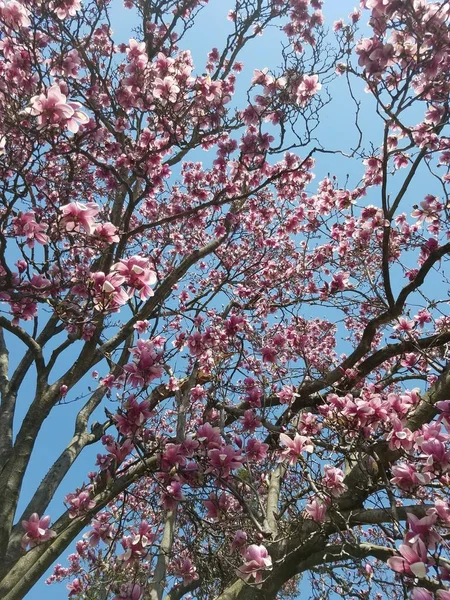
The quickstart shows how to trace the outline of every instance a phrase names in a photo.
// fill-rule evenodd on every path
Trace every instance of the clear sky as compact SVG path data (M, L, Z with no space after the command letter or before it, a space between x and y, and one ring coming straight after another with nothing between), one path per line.
M80 400L56 408L43 427L24 485L23 500L19 509L23 508L34 488L41 480L49 466L71 438L74 417L79 408ZM210 4L200 14L197 25L183 40L182 47L191 49L195 62L201 69L206 61L206 55L214 45L220 48L230 24L225 16L234 3L227 0L210 0ZM333 102L322 112L319 135L326 142L328 147L336 149L351 147L357 139L354 124L354 113L343 78L333 83ZM245 100L244 93L254 68L275 67L280 63L279 35L273 30L266 33L246 49L242 56L246 68L239 78L238 92L235 98L235 105L242 106ZM94 468L96 448L89 448L80 458L66 479L47 512L55 517L61 512L63 495L73 490L85 479L86 473ZM329 155L319 158L316 171L317 177L311 188L328 172L338 173L343 179L348 172L354 185L362 173L361 165L353 164L338 157ZM132 36L133 12L124 8L121 0L112 0L112 22L116 42L126 42ZM65 584L48 586L41 580L25 598L29 600L64 600L67 596ZM370 98L360 89L359 96L363 101L361 116L361 123L369 139L375 137L374 142L379 143L379 127L373 114ZM347 17L358 0L325 0L324 12L329 26L339 17ZM19 406L18 418L23 417L27 399L25 390ZM198 150L194 159L208 161L204 151ZM67 564L64 554L57 562ZM376 203L375 199L368 198L368 203ZM75 400L75 393L67 400ZM65 359L70 362L70 355Z

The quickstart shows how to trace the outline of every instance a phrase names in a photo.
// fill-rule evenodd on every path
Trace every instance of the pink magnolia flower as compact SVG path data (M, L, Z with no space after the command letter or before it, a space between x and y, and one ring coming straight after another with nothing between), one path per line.
M124 282L124 278L117 274L112 274L106 275L100 271L91 274L95 296L94 297L94 305L96 310L101 311L108 311L117 312L121 306L127 303L129 298L125 290L121 287Z
M208 451L208 455L211 466L207 471L217 470L221 475L225 477L229 475L230 471L241 467L243 460L240 450L236 450L231 446L225 445L219 449L215 448Z
M91 499L90 494L88 490L82 490L75 493L71 493L67 494L64 500L69 506L69 514L70 518L74 518L80 515L84 514L90 510L95 507L95 502Z
M52 127L57 126L65 127L73 133L77 133L79 127L79 123L85 123L89 120L87 116L79 110L81 104L77 102L68 102L66 96L62 93L58 84L54 84L43 93L32 98L30 107L26 108L25 112L37 117L38 129L48 126Z
M247 582L253 576L257 585L262 583L264 572L272 569L272 560L265 546L253 544L248 547L243 555L244 564L237 569L237 575Z
M154 97L159 99L166 100L172 103L176 102L178 93L180 92L180 89L176 82L174 78L170 76L166 76L164 79L156 78L154 82L153 95Z
M247 542L248 537L246 532L242 530L238 530L235 534L230 546L232 552L238 549L240 550Z
M66 588L69 592L69 598L73 596L77 595L83 592L84 587L82 582L79 578L75 578L71 583L67 584Z
M230 495L225 492L221 493L217 495L213 492L209 495L209 499L202 502L207 510L205 517L207 519L217 520L227 516L227 514L235 508L233 505L233 499Z
M51 519L50 516L39 517L38 513L33 513L28 521L24 520L22 522L22 526L26 533L23 537L21 545L25 549L29 546L31 548L56 536L56 533L49 528Z
M27 246L32 249L36 240L40 244L44 245L48 244L49 239L45 232L47 231L48 227L45 223L37 223L35 213L32 211L24 213L19 213L18 216L12 219L12 223L15 235L20 236L27 236Z
M109 522L110 514L106 512L98 514L97 519L94 519L91 523L92 529L82 536L89 541L89 545L93 547L98 545L103 540L106 544L113 539L113 527Z
M86 233L90 235L94 232L95 218L100 210L96 203L90 202L83 204L79 202L73 202L65 205L61 208L62 216L60 223L67 232L80 232L82 227Z
M197 569L189 558L178 557L173 561L172 565L172 569L175 576L182 579L185 586L198 578Z
M399 552L401 556L395 556L388 559L387 564L396 572L411 576L422 578L426 576L427 570L427 565L429 562L427 555L427 550L425 545L420 539L412 545L401 544L399 548Z
M142 520L139 525L137 532L133 530L132 534L127 536L122 536L121 543L125 551L119 558L127 562L137 559L143 556L148 552L147 548L155 541L156 537L155 533L153 532L150 524L146 521Z
M219 448L222 444L222 440L219 427L212 427L210 423L206 423L198 427L197 432L197 440L201 443L206 445L210 449L215 448Z
M199 332L195 332L188 338L187 343L190 353L196 356L198 356L202 354L204 350L204 342L202 334Z
M428 511L428 514L436 514L441 521L446 524L450 524L450 507L447 501L436 499L434 508L433 508Z
M426 589L421 587L413 588L413 589L411 593L411 600L433 600L433 597L434 598L432 593Z
M276 394L279 399L281 404L291 404L297 394L295 392L293 386L285 385Z
M173 481L170 485L166 487L162 495L162 503L165 508L169 510L174 509L181 500L183 500L182 487L179 481Z
M407 490L414 486L425 485L431 482L431 477L430 473L419 473L414 465L403 463L394 465L391 470L394 477L390 480L392 484L397 486L402 489Z
M330 293L334 293L348 289L349 285L350 272L340 272L333 274L332 279L330 286Z
M392 419L393 428L386 438L389 443L389 448L395 450L393 449L398 449L411 450L414 444L414 437L411 431L407 428L403 428L402 424L400 420L396 418Z
M322 483L327 490L331 493L332 496L337 497L343 494L348 487L343 483L344 479L344 474L342 470L335 467L329 465L325 465L324 468L325 475L322 481Z
M245 450L247 456L249 460L258 462L262 460L267 456L267 452L269 445L260 441L256 438L250 438L247 442Z
M441 590L437 590L436 594L437 600L450 600L450 591L442 589Z
M148 329L149 323L147 320L139 320L134 324L133 328L140 334L144 334L146 333Z
M108 222L99 224L95 227L94 234L102 240L110 244L113 243L117 243L120 241L120 237L118 234L118 230L111 222Z
M252 433L261 426L261 422L254 410L248 409L244 413L244 415L241 420L243 431L247 431Z
M69 16L74 17L81 8L81 0L57 0L57 2L52 2L51 6L60 20L67 18Z
M407 333L413 330L415 325L414 321L410 320L408 320L404 317L400 317L397 322L397 324L392 328L395 330L399 332Z
M186 452L181 444L174 444L170 443L166 445L164 451L161 457L161 469L164 471L169 471L172 467L177 466L184 466L186 463Z
M264 346L261 351L262 355L262 358L263 362L272 363L276 363L277 357L278 352L277 352L276 348L271 347L267 346Z
M437 402L435 406L439 410L441 414L439 419L443 422L448 432L449 431L450 433L450 400L444 400L446 401L441 401Z
M325 522L327 509L328 507L326 502L322 500L314 497L311 501L306 504L305 509L306 513L311 517L311 519L318 523Z
M409 514L407 519L410 530L405 534L405 542L412 545L420 539L424 542L430 551L434 551L441 538L433 527L437 520L437 513L432 513L422 518L418 518L413 514Z
M155 271L152 268L152 264L147 258L136 255L126 259L122 259L111 268L124 277L128 286L130 287L129 294L135 290L139 291L139 296L141 300L145 300L153 295L153 291L150 286L156 283L157 280Z
M129 382L131 386L135 388L148 385L153 380L161 377L163 373L163 369L161 365L162 354L155 349L155 343L151 340L138 339L135 348L131 351L134 356L133 362L125 365L124 369L129 375Z
M127 400L122 411L113 417L117 428L120 433L125 436L134 436L138 430L142 428L145 423L151 415L151 411L149 411L149 400L147 399L139 403L132 394Z
M11 0L8 2L0 2L0 16L8 26L14 29L18 27L28 27L32 24L29 18L30 12L22 3L15 0Z
M305 75L298 86L296 92L296 102L302 106L305 106L312 96L316 94L322 87L319 81L318 75Z
M302 452L313 452L314 447L310 439L297 433L293 441L288 435L281 433L280 438L281 443L287 447L286 449L281 452L281 460L287 460L291 466L295 465Z
M430 471L441 470L444 472L448 471L450 467L450 452L447 448L447 445L441 440L432 438L425 441L421 444L421 449L423 453L421 457L426 459L425 471Z
M118 443L111 438L106 443L106 449L110 452L112 456L117 462L120 465L127 457L133 451L134 447L132 440L128 438L122 444Z

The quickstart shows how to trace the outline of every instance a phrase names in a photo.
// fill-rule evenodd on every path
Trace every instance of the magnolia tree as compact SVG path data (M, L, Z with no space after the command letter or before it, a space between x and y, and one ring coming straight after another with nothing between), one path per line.
M450 1L363 0L349 17L325 26L321 0L237 0L228 15L228 37L195 68L185 42L208 0L126 0L136 27L133 39L121 43L112 35L109 0L7 0L0 2L0 188L0 392L0 598L21 600L60 556L49 582L66 580L70 598L92 600L226 600L312 598L450 600L450 457L449 282L447 277L450 143ZM43 425L66 402L78 403L72 438L26 503L21 489ZM281 49L273 72L260 65L250 78L240 59L249 44L255 51L269 28L277 33ZM333 97L340 102L333 115L352 110L353 130L339 148L332 146L319 120L333 109ZM75 489L67 489L65 478L84 449L96 446L97 461ZM332 172L334 159L356 176L343 181ZM332 174L313 184L315 160ZM65 551L72 542L76 551L66 559ZM15 416L16 401L21 403L22 419Z

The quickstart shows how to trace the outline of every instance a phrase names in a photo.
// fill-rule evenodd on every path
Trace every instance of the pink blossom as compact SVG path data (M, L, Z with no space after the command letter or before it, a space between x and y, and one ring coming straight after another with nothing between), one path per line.
M65 127L73 133L77 133L79 127L79 123L85 123L89 120L87 116L78 109L82 106L77 102L68 102L66 96L62 93L58 84L54 84L44 93L33 97L30 102L31 106L25 109L25 112L37 117L38 129L48 126L52 127L57 126Z
M216 493L211 493L208 500L204 501L204 505L207 510L205 517L207 519L218 520L226 516L229 511L233 509L233 500L231 496L224 492L216 496Z
M74 17L81 8L81 0L56 0L56 7L54 2L50 3L58 17L61 21L69 16Z
M326 502L322 500L314 497L311 501L306 504L305 509L306 513L316 522L321 523L325 521L327 509L328 507Z
M332 280L330 286L330 293L335 293L339 291L343 291L349 287L349 283L350 273L346 272L340 272L333 274Z
M182 499L183 501L182 487L179 481L173 481L170 485L166 487L162 495L162 503L164 507L169 510L173 510Z
M446 524L450 524L450 506L445 500L436 499L434 508L433 508L428 511L428 514L436 514L441 521Z
M49 239L45 232L47 231L48 227L45 223L37 223L35 213L32 211L24 213L19 213L18 216L12 219L13 226L15 235L20 236L27 236L27 246L33 249L36 240L39 244L45 245L49 243Z
M95 218L100 210L96 203L90 202L83 204L79 202L72 202L62 207L61 210L63 216L60 222L62 226L68 232L80 232L80 228L83 228L86 233L90 235L94 232Z
M159 99L166 100L172 103L176 102L179 91L180 93L180 88L177 84L174 78L170 76L166 76L164 79L156 78L154 82L153 95L154 97Z
M286 446L287 448L281 452L281 456L282 460L287 460L291 466L295 465L302 452L313 452L314 447L310 439L304 436L300 436L297 432L293 441L288 435L281 433L279 437L282 444Z
M190 559L191 558L187 558L177 557L171 565L174 575L179 578L183 579L184 586L199 578L198 577L197 570Z
M256 386L252 379L252 384L247 388L246 393L245 400L251 407L255 408L259 408L261 405L261 399L263 394L260 388Z
M413 447L414 443L414 438L412 432L407 428L403 428L400 420L396 418L392 419L393 428L386 438L389 443L389 449L400 449L409 450Z
M237 573L244 581L249 581L253 576L257 585L262 583L264 572L272 569L272 560L265 546L253 544L248 546L243 555L244 565L238 568Z
M312 96L316 94L322 87L319 81L318 75L306 75L302 77L302 78L300 83L297 88L296 93L296 102L302 106L305 106Z
M413 514L409 514L407 519L410 531L405 535L405 542L412 545L420 539L424 542L430 551L434 551L437 544L441 539L434 528L437 518L437 513L432 513L422 518L418 518Z
M450 469L450 452L442 441L438 439L429 439L421 443L422 457L426 459L425 463L426 465L425 470L428 471L441 470L445 472Z
M344 479L344 474L342 470L335 467L329 465L325 465L324 468L325 475L322 481L322 483L327 490L335 497L338 497L344 493L346 489L346 485L343 483Z
M129 583L127 584L123 584L120 589L119 595L117 595L111 600L141 600L143 591L140 585L135 583Z
M401 317L400 319L399 317L397 324L393 327L395 331L407 333L413 330L414 328L414 321Z
M95 273L91 273L91 279L93 283L94 294L94 305L96 310L101 311L107 310L113 312L117 312L121 306L127 303L129 298L122 286L124 282L124 278L114 273L107 275L100 271Z
M281 404L291 404L293 401L296 395L292 386L290 386L284 385L281 390L276 394L279 399Z
M268 444L264 443L259 440L255 438L250 438L247 442L245 450L247 456L250 461L254 461L258 462L264 459L267 455L267 451L269 447Z
M240 550L247 542L248 537L246 532L241 530L237 530L235 534L230 546L232 552L236 550Z
M142 428L147 420L151 415L151 411L149 411L149 400L147 399L139 403L132 394L127 400L123 408L118 415L114 415L114 420L120 433L125 436L134 436L138 430Z
M199 332L194 332L188 339L187 343L190 353L194 355L198 356L202 354L204 350L204 343L202 334Z
M152 263L144 257L136 255L126 259L122 259L111 268L125 278L127 284L130 288L128 291L129 296L135 290L139 292L139 296L141 300L145 300L153 295L153 291L150 286L156 283L156 274L152 267Z
M356 52L359 56L358 64L364 68L368 75L377 75L383 72L387 67L391 65L394 52L393 44L384 44L374 36L372 39L366 38L360 40L356 47Z
M186 453L184 448L179 444L174 444L170 443L166 445L164 451L161 458L161 469L164 471L168 471L174 466L184 466L186 463Z
M105 512L99 514L96 519L91 522L92 529L83 535L83 537L89 540L89 545L93 547L98 545L101 540L107 543L113 538L113 526L109 523L110 515Z
M38 513L33 513L30 517L28 521L24 520L22 522L22 526L26 533L22 538L22 542L21 544L24 549L28 547L32 548L37 545L46 541L56 536L56 533L49 528L51 519L50 516L39 517Z
M244 412L244 416L241 419L243 431L247 431L252 433L259 427L261 427L261 422L254 410L248 409Z
M144 334L146 333L148 329L149 323L147 320L139 320L134 324L133 328L140 334Z
M118 229L111 223L108 222L99 224L95 227L94 234L102 240L109 244L113 243L117 243L120 241L120 237L118 234Z
M95 502L91 499L90 494L88 490L80 490L75 493L71 493L67 494L64 500L69 506L69 514L70 518L74 518L78 516L82 515L89 511L95 507Z
M222 444L222 440L219 427L211 427L210 423L206 423L198 427L197 432L197 440L201 443L206 445L210 449L215 448L219 448Z
M389 558L387 562L391 569L395 571L406 575L418 577L422 578L426 576L428 563L426 547L422 541L418 540L414 545L400 544L399 551L401 556L396 556Z
M133 362L125 365L124 369L129 375L129 382L132 387L139 387L148 385L153 380L161 377L163 373L163 369L161 365L162 354L156 350L154 342L150 340L137 339L136 348L132 349L133 358Z
M276 349L268 346L264 346L261 351L262 353L262 358L263 362L274 363L276 362L277 356L278 353Z
M402 489L406 490L419 485L425 485L431 482L431 475L428 473L418 473L415 466L411 464L401 463L392 466L392 474L395 476L391 479L391 483Z
M5 3L0 1L0 16L8 26L12 28L23 27L30 27L31 23L30 18L30 12L22 3L15 0L11 0Z
M424 588L420 587L414 587L411 593L411 600L433 600L433 595L431 592Z
M211 466L208 471L217 470L222 476L227 477L231 471L241 467L243 460L243 458L240 451L236 450L232 446L224 445L220 449L214 448L208 451L208 455Z
M121 540L121 544L125 551L119 558L127 562L137 559L143 556L148 552L147 548L155 541L156 536L147 520L142 520L139 525L138 530L134 530L131 535L123 536Z
M66 588L69 592L69 598L73 596L78 595L83 592L84 587L81 580L79 578L75 578L71 583L67 584Z

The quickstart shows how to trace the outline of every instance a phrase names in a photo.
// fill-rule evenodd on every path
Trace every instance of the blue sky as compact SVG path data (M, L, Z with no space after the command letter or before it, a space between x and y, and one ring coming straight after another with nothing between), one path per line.
M23 507L53 461L71 438L74 418L81 404L75 401L56 407L41 431L25 482L19 512ZM234 3L223 0L210 0L210 4L200 14L197 26L188 33L182 44L182 48L189 48L193 54L194 62L201 69L206 61L206 55L214 45L220 48L230 25L225 16ZM332 87L333 101L322 113L319 136L326 141L327 147L337 149L353 146L357 138L354 123L354 113L346 87L344 78L334 82ZM279 35L274 29L255 39L242 55L246 70L239 77L238 91L235 98L235 104L242 106L245 100L244 93L254 68L275 67L280 63ZM63 495L71 491L84 480L87 472L93 469L97 448L89 448L80 458L64 481L48 512L55 517L61 512ZM343 180L348 172L352 183L356 183L362 172L361 166L336 156L323 155L319 158L315 171L318 175L311 188L328 172L337 173ZM116 42L125 42L131 37L134 24L133 12L123 8L121 0L112 0L112 23ZM361 89L357 95L363 100L361 122L366 135L376 143L380 142L381 128L374 117L370 98ZM41 580L27 596L27 600L62 600L67 597L65 584L48 586ZM326 0L324 10L327 21L330 25L339 17L346 17L357 3L355 0ZM26 408L27 396L25 389L19 405L18 418L22 417ZM197 150L194 159L208 162L208 158L202 150ZM367 197L367 204L377 204L376 198ZM66 561L64 554L58 561L64 565ZM68 365L71 358L69 353L66 358ZM367 20L367 12L362 21ZM74 401L73 395L67 399ZM13 346L18 350L16 341Z

